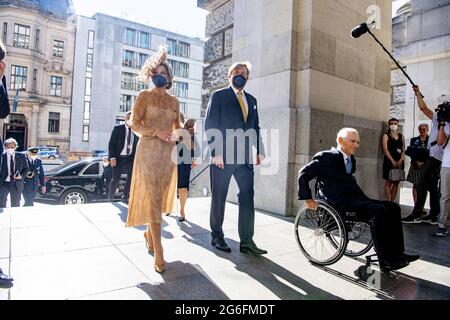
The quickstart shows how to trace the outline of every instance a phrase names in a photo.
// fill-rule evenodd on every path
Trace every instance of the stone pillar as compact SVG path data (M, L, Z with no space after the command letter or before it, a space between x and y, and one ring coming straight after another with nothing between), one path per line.
M29 135L30 139L28 143L29 146L32 147L36 146L37 144L38 125L39 109L40 109L38 104L33 104L32 106L32 110L31 125L28 126L30 133Z
M255 169L255 206L259 209L283 215L295 214L297 207L297 172L316 152L335 146L336 132L343 127L350 126L359 130L362 143L358 156L358 167L357 178L367 195L382 199L381 156L380 139L384 121L388 119L390 102L390 59L368 34L356 40L350 39L350 29L368 19L367 8L374 3L381 8L381 29L373 31L389 50L391 46L391 0L370 1L286 0L261 1L257 0L234 0L233 42L232 61L248 60L254 65L246 90L257 97L261 128L279 131L280 141L264 140L270 156L274 156L273 149L279 149L278 158L272 158L279 168L277 174L269 176L261 175L261 168ZM232 184L229 194L229 200L236 201L235 193L236 189ZM219 1L198 1L209 3Z

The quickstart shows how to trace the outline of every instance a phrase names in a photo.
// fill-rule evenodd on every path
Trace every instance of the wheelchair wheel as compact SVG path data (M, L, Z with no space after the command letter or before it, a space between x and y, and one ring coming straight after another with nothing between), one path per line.
M368 252L373 246L373 242L369 224L366 222L350 222L347 247L344 255L351 257L355 257L360 256Z
M345 252L347 243L347 233L343 222L339 214L330 206L326 202L318 200L319 208L315 211L307 208L306 205L302 206L298 212L295 221L295 235L299 247L308 260L319 265L329 265L338 261Z

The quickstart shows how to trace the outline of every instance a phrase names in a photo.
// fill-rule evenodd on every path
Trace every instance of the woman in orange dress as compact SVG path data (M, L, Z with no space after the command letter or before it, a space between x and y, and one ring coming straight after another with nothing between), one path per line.
M155 85L154 89L141 91L135 102L131 117L131 128L140 138L136 151L132 178L128 212L127 227L132 227L147 224L147 230L144 234L148 250L154 253L154 267L156 272L162 273L165 269L161 236L162 213L172 211L176 193L177 181L177 162L172 160L172 153L175 146L176 137L175 130L181 127L180 120L178 99L166 91L172 87L173 74L172 69L167 60L167 53L166 48L162 46L156 54L147 60L140 73L140 79L145 83L151 78Z

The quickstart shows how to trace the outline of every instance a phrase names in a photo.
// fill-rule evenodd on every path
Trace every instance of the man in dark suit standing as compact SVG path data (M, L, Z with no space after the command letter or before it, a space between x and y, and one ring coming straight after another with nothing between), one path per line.
M0 179L0 208L5 208L7 200L8 194L10 195L11 203L11 207L20 207L21 194L23 190L24 184L23 180L28 171L28 167L25 155L16 151L18 145L16 139L10 138L4 141L4 145L6 152L1 156Z
M248 79L251 65L247 62L239 62L231 66L228 73L230 86L214 92L210 99L205 120L205 128L213 164L210 168L212 198L210 216L212 243L217 249L228 252L232 251L225 242L222 227L224 219L225 204L230 180L233 175L239 187L238 199L239 203L239 215L238 228L240 240L240 251L244 253L252 253L258 255L268 252L257 247L253 240L254 230L254 182L253 159L251 151L253 145L257 148L256 166L264 160L264 149L260 135L260 131L258 113L256 108L257 102L254 97L243 90Z
M38 152L38 148L30 148L27 153L27 157L26 158L29 170L24 179L24 188L22 192L23 197L25 202L23 206L34 206L34 201L40 185L42 193L46 192L45 180L44 171L41 160L37 156Z
M0 42L0 118L4 119L9 115L10 111L10 107L6 83L6 78L4 75L6 67L6 63L3 61L6 55L6 50L1 41ZM0 284L7 283L5 284L10 284L13 280L12 278L2 272L2 270L0 267ZM0 140L0 154L4 153L3 152L3 145L1 137Z
M312 179L316 179L319 185L319 192L322 197L342 214L348 211L354 212L361 217L370 219L370 226L375 248L381 267L387 270L396 270L406 266L411 262L420 258L416 255L408 255L404 253L404 243L400 207L394 202L373 200L366 196L358 185L354 176L356 169L356 161L354 156L360 145L359 133L353 128L345 128L339 131L337 138L338 147L327 151L320 152L314 156L312 161L299 171L299 188L298 192L299 200L305 200L307 207L316 211L318 204L313 199L309 184Z
M131 111L126 113L125 118L125 124L115 126L112 132L109 143L109 157L112 170L112 178L109 190L109 199L114 200L116 189L118 188L121 175L123 173L127 173L127 178L122 198L126 202L128 202L130 186L132 175L133 166L136 147L139 139L132 131L128 123L131 115Z

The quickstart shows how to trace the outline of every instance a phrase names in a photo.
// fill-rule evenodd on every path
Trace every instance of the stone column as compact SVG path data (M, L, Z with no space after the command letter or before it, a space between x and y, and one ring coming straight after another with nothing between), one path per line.
M357 178L367 195L382 199L381 154L380 139L384 121L388 119L390 100L390 59L367 34L356 40L349 38L352 27L368 20L367 8L374 4L381 8L381 29L373 31L389 50L391 46L391 0L370 1L286 0L258 1L254 0L234 0L233 40L232 61L249 60L254 66L246 90L257 97L261 128L279 132L279 141L265 140L266 148L279 170L275 175L263 176L261 167L255 170L255 206L259 209L284 215L295 214L297 207L297 172L317 152L336 145L336 132L343 127L350 126L359 130L362 143L358 156ZM232 183L228 200L237 201L235 194L236 188ZM275 149L278 149L278 157L273 158ZM218 1L198 1L212 3Z
M29 135L30 139L28 145L31 147L36 146L37 144L38 122L39 112L39 105L37 104L33 104L32 107L32 111L31 124L28 128L30 133Z

